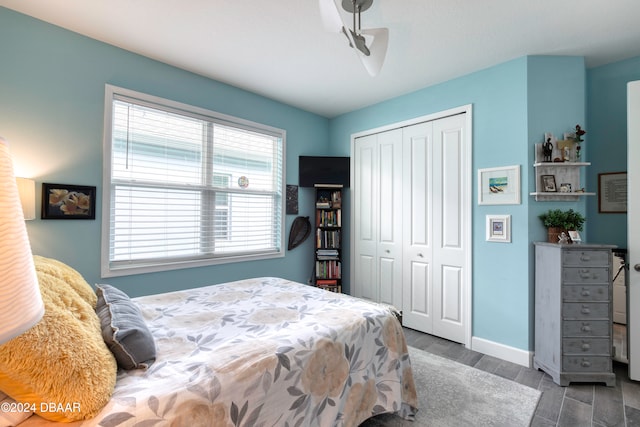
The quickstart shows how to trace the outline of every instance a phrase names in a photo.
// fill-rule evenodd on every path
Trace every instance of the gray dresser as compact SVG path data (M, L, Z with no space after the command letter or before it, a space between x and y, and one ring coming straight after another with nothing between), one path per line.
M535 241L535 341L534 368L544 370L558 385L567 386L571 382L605 382L607 386L615 386L615 375L612 369L613 346L612 339L612 250L616 246L608 245L576 244L558 244Z

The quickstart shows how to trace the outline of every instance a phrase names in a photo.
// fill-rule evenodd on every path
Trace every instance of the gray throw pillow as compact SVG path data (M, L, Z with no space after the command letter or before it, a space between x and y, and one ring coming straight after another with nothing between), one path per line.
M124 369L146 368L154 362L156 357L156 349L154 339L143 318L138 306L122 291L110 285L100 284L96 288L97 299L96 312L100 320L103 338L108 347L114 355L119 366Z

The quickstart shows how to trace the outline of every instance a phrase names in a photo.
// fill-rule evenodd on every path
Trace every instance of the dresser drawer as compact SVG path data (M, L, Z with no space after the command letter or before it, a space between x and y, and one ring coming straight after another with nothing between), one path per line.
M608 250L604 251L594 250L563 250L562 261L563 265L569 266L609 266L611 252Z
M588 356L592 355L609 356L611 355L611 342L610 338L596 338L587 337L583 338L563 338L563 347L562 352L564 356L575 355L581 355Z
M586 321L576 320L565 320L562 324L562 337L610 337L610 322L606 320Z
M567 319L584 320L589 319L609 319L609 302L582 302L580 303L563 303L562 314L562 318L566 320Z
M563 267L562 274L563 284L608 284L610 280L610 270L606 267Z
M595 301L610 301L609 290L609 285L589 285L585 286L577 285L568 285L562 287L563 302L572 302Z
M566 372L611 372L612 368L612 364L611 357L605 356L563 356L562 361L562 370Z

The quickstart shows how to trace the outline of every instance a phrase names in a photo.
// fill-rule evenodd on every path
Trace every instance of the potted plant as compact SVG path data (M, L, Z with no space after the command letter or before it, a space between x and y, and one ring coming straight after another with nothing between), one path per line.
M542 221L544 226L548 228L548 242L553 243L558 243L561 232L576 231L582 231L584 223L586 219L580 212L577 212L572 209L567 210L553 209L538 216Z

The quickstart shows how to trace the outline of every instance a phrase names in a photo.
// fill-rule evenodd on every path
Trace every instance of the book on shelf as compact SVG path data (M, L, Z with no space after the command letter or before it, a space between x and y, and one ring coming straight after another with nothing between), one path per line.
M339 253L337 249L317 249L316 254L317 252L317 256L336 257L340 254Z
M317 279L316 281L316 285L321 286L334 286L338 284L337 279Z
M317 226L324 227L341 227L341 210L320 210L316 212L316 222Z
M341 188L345 187L341 184L325 184L318 183L314 184L314 187L319 188Z
M316 279L337 279L341 278L341 262L338 260L316 260Z

